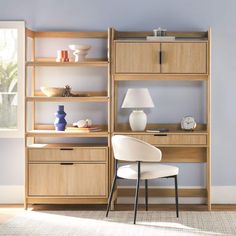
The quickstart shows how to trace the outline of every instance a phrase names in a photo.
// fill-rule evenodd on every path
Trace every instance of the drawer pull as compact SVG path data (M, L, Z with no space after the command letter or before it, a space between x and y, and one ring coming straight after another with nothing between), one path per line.
M74 165L74 163L60 163L60 165Z
M154 134L154 136L167 136L167 134Z
M71 148L60 148L60 150L65 151L73 151L75 149Z

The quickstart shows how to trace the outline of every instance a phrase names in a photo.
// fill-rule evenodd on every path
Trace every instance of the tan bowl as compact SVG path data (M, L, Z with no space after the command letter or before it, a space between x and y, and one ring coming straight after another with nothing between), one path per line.
M65 88L51 87L42 87L40 88L43 93L48 97L62 97L63 94L65 90Z

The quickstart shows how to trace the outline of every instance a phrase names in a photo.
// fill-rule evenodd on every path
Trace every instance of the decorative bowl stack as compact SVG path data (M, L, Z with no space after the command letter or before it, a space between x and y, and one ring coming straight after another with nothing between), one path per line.
M92 47L89 45L75 44L77 45L69 45L69 48L74 51L73 54L75 57L75 62L77 62L85 60L86 57L90 48Z

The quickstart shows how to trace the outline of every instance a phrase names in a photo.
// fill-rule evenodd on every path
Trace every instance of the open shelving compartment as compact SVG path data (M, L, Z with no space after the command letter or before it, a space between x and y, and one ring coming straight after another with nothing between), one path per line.
M107 202L109 181L110 130L110 108L111 104L110 89L110 36L111 30L100 32L36 32L26 29L26 53L27 57L26 66L26 100L25 104L26 112L26 124L25 137L26 141L25 182L25 208L30 204L103 204ZM77 84L77 78L86 83L83 79L87 72L83 71L80 77L80 70L86 67L88 71L99 70L98 73L102 70L102 76L98 79L103 80L102 84L106 87L93 90L93 87L96 83L96 75L87 87L92 89L91 91L84 90L75 92L86 94L86 96L60 97L46 97L39 89L39 80L47 81L47 68L56 72L63 75L63 70L68 70L60 82L65 82L64 86L72 81L75 88ZM65 111L74 115L81 109L80 104L83 104L82 111L86 110L87 105L89 110L88 114L91 114L92 106L97 106L103 114L103 121L93 125L101 129L98 131L87 131L75 130L55 131L54 123L56 108L58 104L68 104L69 109ZM67 46L69 52L68 44L79 44L77 43L88 44L87 39L93 45L91 51L92 56L88 56L84 61L74 62L71 58L69 62L56 62L56 58L52 57L56 52L56 47L60 47L57 43L59 40L59 45ZM50 117L51 122L46 121L41 122L42 116L42 112ZM58 82L55 78L48 83L54 88ZM45 54L52 53L54 48L54 54L44 56L40 55L40 49ZM69 121L67 127L72 126L72 117ZM96 121L98 120L95 112L94 117ZM48 108L45 112L43 105ZM79 116L86 117L86 113L81 115ZM49 49L48 43L53 47ZM71 72L74 77L70 79ZM60 178L64 175L64 180ZM92 73L88 73L88 78L91 74Z

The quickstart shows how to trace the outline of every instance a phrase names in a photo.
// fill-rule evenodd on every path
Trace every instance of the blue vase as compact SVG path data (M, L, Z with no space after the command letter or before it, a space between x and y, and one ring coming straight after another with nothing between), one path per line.
M57 131L64 131L66 127L67 123L65 119L66 113L64 111L64 107L63 105L59 105L58 107L58 111L55 114L56 118L54 124L56 132Z

